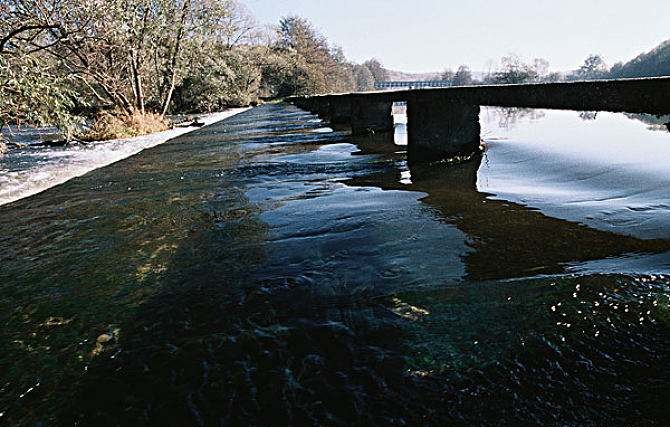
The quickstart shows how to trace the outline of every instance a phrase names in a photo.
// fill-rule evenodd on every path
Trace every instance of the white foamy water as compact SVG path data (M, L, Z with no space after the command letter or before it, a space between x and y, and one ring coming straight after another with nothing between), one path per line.
M96 169L119 161L196 129L192 127L187 128L176 128L162 132L132 138L98 142L61 148L31 147L12 149L6 154L0 157L0 206L38 193ZM247 110L247 108L238 108L222 112L199 116L199 120L207 125L217 122Z

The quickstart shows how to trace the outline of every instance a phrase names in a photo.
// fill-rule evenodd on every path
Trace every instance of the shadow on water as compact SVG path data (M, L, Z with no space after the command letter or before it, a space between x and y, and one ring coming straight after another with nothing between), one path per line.
M268 115L263 123L265 129L248 135L226 134L245 127L249 117L228 119L225 128L209 127L109 167L98 170L41 194L0 208L0 220L3 233L0 239L0 275L2 286L1 311L4 328L0 340L0 367L3 372L0 417L13 425L29 425L38 420L51 421L57 408L75 391L75 384L103 343L116 341L130 320L163 283L176 254L187 256L182 246L212 231L217 221L242 222L233 231L219 230L219 234L231 233L245 236L242 246L220 245L228 251L225 259L232 260L231 250L247 261L226 264L226 271L248 268L258 256L256 236L264 230L261 224L243 220L254 212L234 185L225 185L225 172L246 156L241 143L248 141L258 142L276 135L276 126L298 126L311 116L295 112L284 117ZM190 258L190 262L202 264L219 254L212 242L207 259ZM210 139L216 134L216 144L202 144ZM182 262L180 274L189 271ZM192 153L194 145L201 149Z
M564 274L569 263L618 257L629 254L640 253L653 254L670 250L670 242L663 240L645 240L589 228L584 225L550 217L538 211L516 203L492 199L492 195L478 191L477 186L478 172L482 161L481 157L470 162L448 165L414 165L404 172L398 169L354 179L346 183L355 186L374 186L387 190L400 190L427 193L420 201L436 210L444 221L455 226L468 236L468 244L472 250L464 258L468 280L502 279L538 275Z
M355 139L328 130L312 116L288 106L271 105L258 108L90 174L34 197L0 208L0 226L7 231L0 240L1 373L0 420L13 425L258 425L426 425L541 425L574 426L608 424L664 425L670 377L670 317L667 312L670 277L570 273L567 264L630 254L658 254L669 250L667 241L639 239L595 230L508 202L494 200L476 190L477 163L413 169L409 178L399 149L383 137Z

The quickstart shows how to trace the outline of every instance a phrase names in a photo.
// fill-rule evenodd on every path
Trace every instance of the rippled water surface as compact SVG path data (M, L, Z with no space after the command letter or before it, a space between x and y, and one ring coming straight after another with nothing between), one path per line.
M463 164L408 166L403 145L394 144L393 135L355 138L292 106L266 105L176 139L32 197L0 207L0 421L13 425L356 425L665 426L670 419L670 190L670 132L636 119L617 114L483 109L481 118L488 149L481 159Z
M55 128L36 128L26 127L16 128L12 126L3 132L2 137L7 139L19 148L13 148L0 158L0 205L33 195L93 170L113 163L165 142L166 141L193 130L193 127L178 127L162 132L131 138L69 145L64 147L52 147L42 146L44 141L57 140L61 137ZM246 108L237 108L223 112L207 114L199 118L204 124L211 124L246 110Z

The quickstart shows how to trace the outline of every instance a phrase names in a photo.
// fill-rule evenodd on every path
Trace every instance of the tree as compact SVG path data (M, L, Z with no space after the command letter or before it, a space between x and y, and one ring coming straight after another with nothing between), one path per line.
M230 48L250 33L250 24L233 1L189 0L92 0L81 2L77 0L0 0L11 4L8 10L16 25L22 24L10 33L12 41L3 43L34 53L39 52L58 62L64 72L76 79L80 87L93 102L101 106L113 106L128 114L143 113L148 109L165 115L168 111L175 88L191 66L189 59L208 41L215 40Z
M552 72L543 77L542 81L545 82L549 83L560 82L565 80L565 75L559 72Z
M469 68L465 65L461 65L458 69L453 78L453 86L464 86L472 84L473 82L472 74Z
M621 78L624 73L624 66L623 62L616 62L611 68L609 74L610 74L612 78Z
M670 75L670 40L667 40L648 52L642 53L630 61L623 63L618 63L614 65L610 71L609 75L613 78L651 77L666 76Z
M42 22L28 18L32 5L26 2L1 0L0 5L0 132L6 125L55 125L60 127L69 139L72 135L80 119L71 112L75 105L75 93L72 88L73 82L69 76L63 74L55 61L47 55L32 42L44 38L46 33L53 30L55 26L48 21ZM4 145L0 134L0 152L4 151Z
M525 83L536 80L539 74L537 68L544 72L548 69L548 62L538 59L536 59L533 66L526 64L516 55L509 55L501 58L501 68L493 74L493 81L497 84L516 84Z
M329 73L327 75L327 83L329 91L337 93L349 92L356 89L356 79L354 73L354 65L349 63L342 48L338 46L334 46L331 50L330 56L334 62Z
M370 61L370 67L350 64L341 48L333 46L304 18L293 16L282 19L277 28L263 33L246 9L233 0L0 0L0 127L8 123L56 124L70 130L74 111L85 108L97 111L108 110L117 115L129 115L155 113L162 116L179 110L208 111L234 105L247 105L261 96L280 96L371 89L374 85L375 72L383 80L385 71L378 61Z
M211 46L194 64L188 75L177 88L175 97L180 111L191 112L206 112L219 111L225 108L243 106L251 104L258 98L262 79L262 71L258 65L264 56L265 52L264 48L242 46L229 49L224 43L217 46Z
M542 79L548 74L549 70L549 63L546 59L540 58L535 58L533 61L532 68L535 74L537 79Z
M265 96L272 97L284 97L299 94L309 94L312 89L309 79L309 72L305 59L301 56L294 52L285 52L274 50L270 50L264 59L261 64L261 89Z
M374 89L375 85L375 81L374 77L372 73L367 66L363 65L355 65L353 69L354 74L356 82L356 91L366 91Z
M362 64L367 67L372 74L376 83L388 80L388 72L383 66L379 60L373 58L366 61Z
M277 49L285 55L291 57L296 66L296 73L290 77L293 81L292 85L295 91L289 94L302 94L349 91L354 89L355 83L352 68L347 62L341 49L337 48L331 49L326 39L306 19L296 16L289 16L281 20L278 29ZM284 89L290 87L283 84Z
M74 106L74 94L69 88L69 83L66 78L62 78L48 65L26 56L10 56L5 54L0 56L0 132L6 125L33 125L37 126L56 125L62 129L67 139L72 137L75 127L79 122L78 118L70 112ZM6 150L0 133L0 155Z
M450 69L445 69L440 76L440 80L447 82L451 85L453 82L455 75L455 73Z
M577 70L575 75L577 79L586 80L601 79L606 77L608 72L608 68L602 56L598 55L590 55L585 61L583 65Z

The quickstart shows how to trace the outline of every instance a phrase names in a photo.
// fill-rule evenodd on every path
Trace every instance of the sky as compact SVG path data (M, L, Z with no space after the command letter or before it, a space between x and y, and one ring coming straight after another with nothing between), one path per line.
M577 68L589 54L601 54L610 65L620 61L626 61L670 38L670 0L411 0L241 0L262 24L276 24L282 16L299 15L308 19L332 44L341 46L349 59L358 63L375 56L386 68L410 72L438 71L466 64L476 71L486 71L503 56L512 53L528 60L539 57L547 59L552 70L566 71Z

